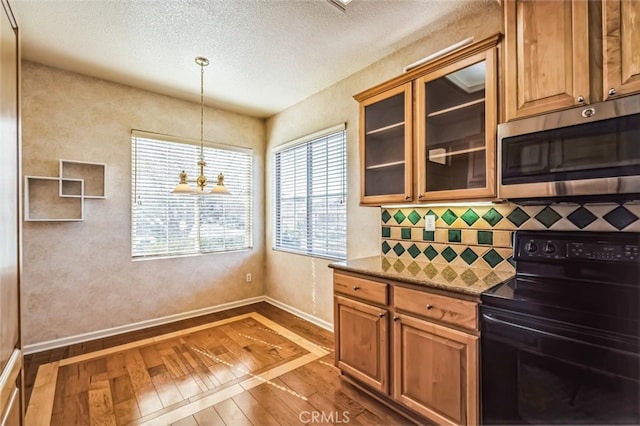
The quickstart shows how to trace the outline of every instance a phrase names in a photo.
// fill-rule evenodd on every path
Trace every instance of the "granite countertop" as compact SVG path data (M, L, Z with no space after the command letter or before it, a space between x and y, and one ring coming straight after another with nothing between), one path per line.
M484 291L498 284L510 279L515 275L515 271L498 271L487 268L481 268L401 259L382 256L374 256L329 264L329 266L335 269L364 274L427 287L465 294L477 296Z

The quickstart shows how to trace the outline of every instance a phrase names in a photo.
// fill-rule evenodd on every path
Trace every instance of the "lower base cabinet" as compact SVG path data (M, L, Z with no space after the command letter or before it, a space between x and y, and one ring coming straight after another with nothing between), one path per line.
M394 282L384 282L378 279L335 271L334 278L335 363L338 368L351 379L376 392L380 398L406 408L419 417L441 425L474 425L479 423L478 394L478 363L477 302L405 287Z
M476 398L477 376L477 359L478 337L405 315L396 315L394 319L393 340L394 368L393 367L394 387L393 395L394 399L412 410L432 420L438 424L478 424L478 418Z

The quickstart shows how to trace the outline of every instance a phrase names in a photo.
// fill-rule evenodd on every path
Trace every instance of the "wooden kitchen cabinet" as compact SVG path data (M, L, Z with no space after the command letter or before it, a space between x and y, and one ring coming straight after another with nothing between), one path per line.
M406 83L367 99L360 104L360 111L361 123L360 129L361 185L361 203L368 203L379 204L389 202L404 202L412 199L412 175L413 171L411 87L411 83Z
M375 306L336 295L335 299L336 339L336 366L372 388L385 394L389 393L388 367L389 363L388 322L388 311Z
M478 338L474 333L477 329L477 303L394 285L393 364L393 376L394 380L393 395L394 399L438 424L478 424ZM470 331L462 331L457 328L463 328Z
M640 2L636 0L604 0L602 4L603 70L603 86L604 92L603 96L605 100L636 93L640 93Z
M377 392L380 397L401 413L417 419L426 419L437 424L477 424L479 420L478 407L478 371L477 302L405 287L392 282L382 282L367 276L341 272L336 270L334 274L334 300L335 364L351 381Z
M507 121L534 115L568 108L590 102L589 61L588 2L583 0L568 0L564 1L550 0L504 0L505 36L504 62L505 84L505 112Z
M483 199L495 197L495 130L497 123L497 44L501 35L495 35L431 61L354 96L360 105L360 128L361 204L366 205L459 199Z
M495 140L497 121L497 51L493 48L468 57L416 79L417 100L416 104L417 124L417 159L418 163L417 196L418 201L425 201L496 197L495 174Z

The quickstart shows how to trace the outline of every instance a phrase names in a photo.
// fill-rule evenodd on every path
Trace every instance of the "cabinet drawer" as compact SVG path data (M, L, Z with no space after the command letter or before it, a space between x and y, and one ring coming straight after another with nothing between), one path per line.
M334 292L354 297L364 300L384 305L388 304L387 288L388 284L368 280L348 275L338 273L334 273Z
M419 315L425 317L473 330L477 330L477 304L473 302L458 299L405 288L396 286L394 289L394 302L395 308L401 310Z

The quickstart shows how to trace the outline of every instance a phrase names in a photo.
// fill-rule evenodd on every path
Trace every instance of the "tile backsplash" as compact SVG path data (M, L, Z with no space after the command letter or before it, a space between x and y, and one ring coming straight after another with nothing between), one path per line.
M627 231L640 232L640 203L614 204L588 204L584 205L568 204L525 206L509 203L484 206L456 206L428 207L417 206L397 208L385 207L381 208L381 251L384 256L418 260L454 265L480 267L504 271L513 270L514 262L512 258L512 233L519 229L607 231ZM436 216L435 231L424 231L425 218L428 213Z

